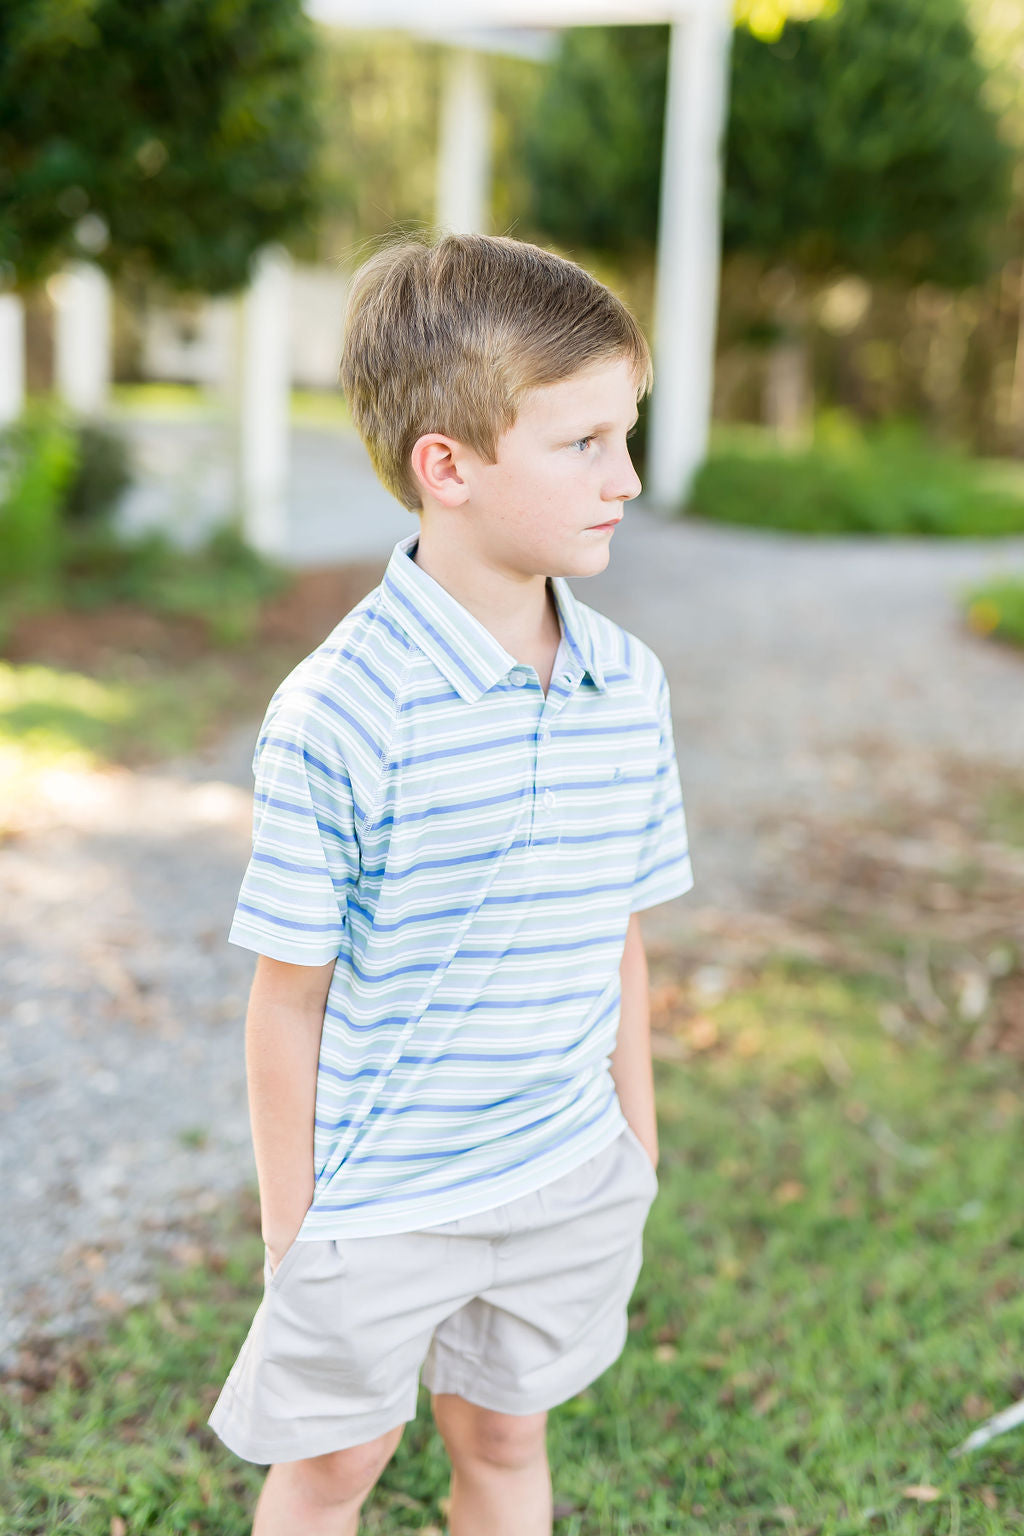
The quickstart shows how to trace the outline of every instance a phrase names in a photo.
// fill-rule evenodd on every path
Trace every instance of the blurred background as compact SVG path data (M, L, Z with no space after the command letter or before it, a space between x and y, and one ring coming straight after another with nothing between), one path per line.
M655 647L670 677L696 888L647 918L663 1165L627 1354L613 1374L557 1413L551 1442L560 1532L1004 1532L1024 1524L1024 1459L1010 1413L1024 1397L1018 1252L1024 1008L1024 13L1020 0L434 0L428 25L412 0L8 1L0 10L0 1182L0 1406L8 1433L0 1485L19 1531L245 1531L253 1468L236 1468L204 1423L258 1300L259 1246L241 1042L251 959L225 937L248 846L251 747L275 685L379 579L391 548L416 522L379 487L336 384L347 286L359 263L392 232L478 229L544 244L583 264L628 302L653 342L656 381L632 445L645 488L616 535L609 571L576 590ZM444 1528L446 1469L425 1411L409 1430L368 1515L367 1530ZM85 1476L81 1425L116 1425ZM951 1454L980 1425L985 1448Z

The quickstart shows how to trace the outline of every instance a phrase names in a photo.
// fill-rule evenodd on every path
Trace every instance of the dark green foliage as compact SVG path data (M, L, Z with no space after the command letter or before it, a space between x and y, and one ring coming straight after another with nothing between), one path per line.
M524 149L533 200L532 217L542 231L560 241L620 253L652 243L657 221L668 30L665 26L573 27L562 34L560 53L551 67L536 112L526 130Z
M75 423L62 408L36 401L16 424L0 433L0 588L32 602L54 598L70 560L74 541L71 526L92 527L108 519L132 477L127 443L112 429L92 423Z
M250 638L258 622L261 604L286 586L286 573L251 549L232 526L221 528L198 550L179 550L160 532L126 540L111 523L117 500L132 478L127 443L109 428L72 422L61 408L37 404L13 427L0 435L0 616L2 633L19 611L58 602L70 608L99 608L114 602L137 603L157 613L201 620L213 643L236 646Z
M863 276L961 287L981 280L1000 259L991 234L1009 205L1012 156L982 95L984 73L960 0L932 0L924 7L906 0L844 0L835 15L787 25L776 42L767 43L740 29L734 36L731 107L727 131L723 237L726 251L752 250L770 262L790 262L807 272L855 271Z
M945 453L893 426L846 445L820 442L806 452L784 452L763 435L719 430L716 444L694 480L687 511L709 520L819 535L861 534L878 536L982 537L1024 533L1024 477L1010 485L980 462Z
M77 426L77 465L63 498L63 516L74 522L99 522L112 514L120 497L132 481L131 456L127 441L118 433L97 423L87 422Z
M155 272L175 288L222 293L244 284L253 251L307 228L318 205L314 160L320 136L310 88L314 35L298 0L167 0L141 6L134 0L8 0L0 9L0 274L24 288L40 280L70 255L93 257L111 274Z
M100 527L66 539L62 553L64 600L72 607L95 610L113 602L136 603L160 614L201 620L213 644L240 645L251 638L258 624L261 604L284 589L287 579L284 570L261 557L230 527L221 528L198 550L179 550L157 531L127 542L109 528Z
M73 431L58 413L41 408L26 413L20 421L0 435L0 586L51 592L59 570L61 545L60 524L63 499L76 470L77 450Z
M834 15L788 24L774 43L737 28L732 46L723 214L725 251L751 251L769 263L786 262L812 274L842 271L957 287L978 281L999 261L991 234L1009 203L1011 154L982 95L984 72L960 0L845 0ZM566 244L621 251L652 246L656 236L667 47L667 28L577 28L566 33L528 132L525 149L533 184L532 218L541 232Z

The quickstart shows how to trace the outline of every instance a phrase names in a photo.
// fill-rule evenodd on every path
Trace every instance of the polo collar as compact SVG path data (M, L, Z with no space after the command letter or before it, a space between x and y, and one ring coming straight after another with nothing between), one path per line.
M416 532L395 544L380 587L387 607L406 634L424 651L464 701L474 702L508 674L517 662L486 628L411 558L419 540ZM595 641L585 615L563 577L550 578L564 638L574 660L602 691L607 687L596 654Z

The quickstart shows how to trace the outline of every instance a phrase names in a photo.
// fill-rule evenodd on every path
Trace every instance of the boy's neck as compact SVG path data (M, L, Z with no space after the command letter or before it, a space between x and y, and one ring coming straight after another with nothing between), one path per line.
M430 527L422 526L412 557L417 565L473 615L516 660L535 667L546 692L561 634L557 605L546 576L516 576L462 549L454 549L431 535Z

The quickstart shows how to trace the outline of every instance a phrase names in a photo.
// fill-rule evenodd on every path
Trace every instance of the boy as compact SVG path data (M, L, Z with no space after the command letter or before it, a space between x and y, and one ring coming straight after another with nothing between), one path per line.
M645 645L575 599L565 580L602 571L623 505L641 490L625 444L652 376L647 342L621 301L574 263L505 236L447 235L432 244L406 239L382 249L357 273L348 307L340 380L382 482L419 518L419 532L396 545L383 580L287 678L272 699L256 748L255 838L230 937L259 955L245 1026L249 1101L266 1253L263 1302L209 1421L232 1451L270 1467L257 1506L253 1536L355 1536L361 1506L415 1413L420 1368L451 1463L450 1536L544 1536L553 1524L545 1416L600 1375L622 1352L658 1159L644 954L636 913L693 886L664 671Z

